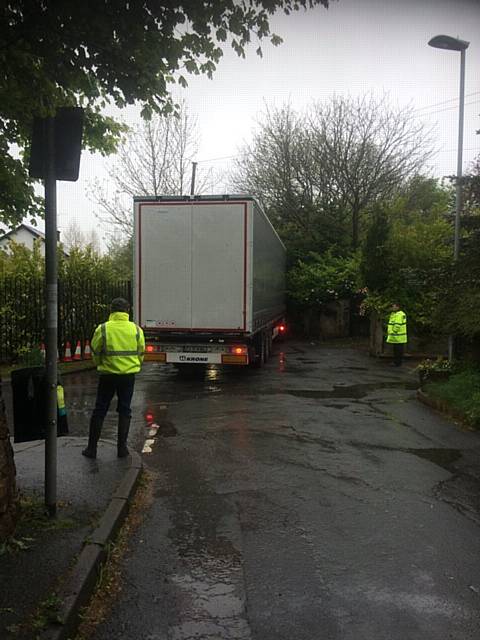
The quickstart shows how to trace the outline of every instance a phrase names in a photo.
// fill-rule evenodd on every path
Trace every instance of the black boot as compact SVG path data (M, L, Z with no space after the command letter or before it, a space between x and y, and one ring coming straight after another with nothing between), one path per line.
M95 459L97 454L97 444L100 437L101 432L103 424L103 418L96 416L92 416L90 423L88 445L82 452L84 456Z
M118 427L117 450L117 456L121 458L125 457L129 455L129 451L127 447L127 442L129 430L130 422L130 417L119 415L118 420Z

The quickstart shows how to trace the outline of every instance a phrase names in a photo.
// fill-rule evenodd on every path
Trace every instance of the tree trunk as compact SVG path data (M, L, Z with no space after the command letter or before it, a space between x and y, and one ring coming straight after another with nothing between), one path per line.
M4 402L1 393L1 379L0 382L0 541L4 540L14 532L17 512L17 497L15 477L16 475L13 452L10 441L9 432L6 418Z

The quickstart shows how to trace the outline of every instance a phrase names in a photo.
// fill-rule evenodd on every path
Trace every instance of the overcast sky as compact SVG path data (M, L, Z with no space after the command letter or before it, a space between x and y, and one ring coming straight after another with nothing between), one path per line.
M261 59L255 54L256 44L248 51L246 61L227 49L213 80L203 77L190 77L189 87L176 97L185 98L191 114L197 118L200 138L198 171L202 173L212 168L219 172L226 169L244 141L249 141L256 122L266 105L279 107L288 101L297 110L305 109L312 101L328 100L333 93L354 96L372 92L379 95L387 92L392 103L402 105L412 104L419 118L435 128L436 145L441 150L430 163L429 174L439 177L456 173L460 53L431 48L426 44L433 35L445 34L471 41L466 53L464 152L464 169L480 152L480 135L474 135L480 124L480 0L337 0L327 11L322 7L289 15L277 14L271 21L272 30L284 39L282 46L274 47L266 42L262 46L264 55ZM58 183L59 228L64 230L73 219L85 230L96 228L101 237L104 232L94 215L94 206L86 196L88 183L104 172L105 160L83 153L80 178L77 183ZM128 124L134 124L137 118L135 109L123 114ZM215 192L225 192L225 184L218 183Z

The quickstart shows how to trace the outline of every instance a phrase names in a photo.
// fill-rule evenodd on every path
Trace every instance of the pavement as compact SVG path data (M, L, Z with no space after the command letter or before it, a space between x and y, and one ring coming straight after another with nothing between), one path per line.
M113 539L127 514L128 502L134 491L142 468L142 462L138 453L131 451L129 458L117 459L115 442L100 440L97 460L89 460L80 454L87 440L79 437L62 437L57 439L57 517L50 520L43 515L45 462L45 449L43 440L13 445L17 475L17 487L22 498L25 516L20 522L11 545L0 557L0 638L7 640L66 640L74 636L81 609L87 602L97 581L101 564L107 555L109 542Z

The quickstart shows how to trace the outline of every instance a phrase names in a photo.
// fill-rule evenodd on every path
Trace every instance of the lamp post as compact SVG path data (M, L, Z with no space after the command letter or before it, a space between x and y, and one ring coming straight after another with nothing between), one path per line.
M464 119L465 70L466 50L470 43L460 39L445 35L437 35L429 40L428 44L433 47L453 51L459 51L461 55L460 64L459 117L456 182L456 200L455 215L454 238L454 261L457 261L459 255L460 235L460 217L462 206L462 186L461 184L462 172L463 139ZM454 354L453 336L449 336L449 357L451 360Z

